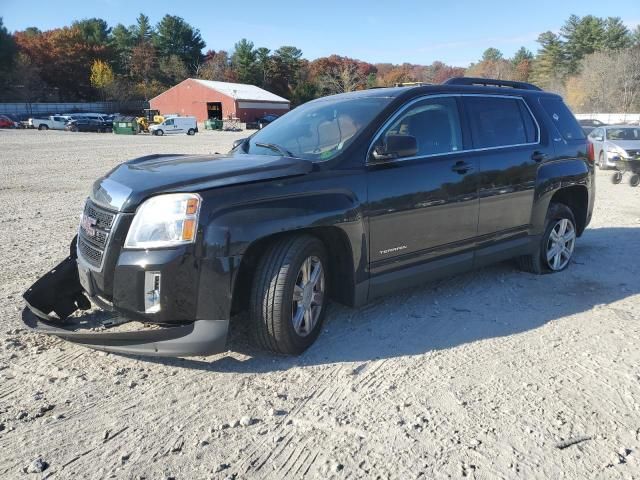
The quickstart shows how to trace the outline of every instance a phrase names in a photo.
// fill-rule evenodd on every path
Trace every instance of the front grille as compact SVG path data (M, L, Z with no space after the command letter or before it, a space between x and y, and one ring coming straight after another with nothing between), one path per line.
M640 149L638 150L627 150L628 155L632 158L639 157L640 157Z
M78 240L78 254L91 265L96 268L101 269L110 233L116 218L116 214L101 208L88 199L85 205L83 216L80 224Z

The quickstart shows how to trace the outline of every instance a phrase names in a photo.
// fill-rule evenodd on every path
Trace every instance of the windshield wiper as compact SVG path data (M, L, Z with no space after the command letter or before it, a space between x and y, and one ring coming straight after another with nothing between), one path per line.
M278 152L283 156L287 156L291 157L296 158L292 153L283 147L277 144L273 143L255 143L256 146L270 149Z

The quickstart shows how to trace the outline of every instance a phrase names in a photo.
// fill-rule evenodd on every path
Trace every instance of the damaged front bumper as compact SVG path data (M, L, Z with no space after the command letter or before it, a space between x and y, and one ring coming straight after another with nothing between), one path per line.
M72 254L57 266L34 283L23 295L27 305L22 312L22 319L27 328L37 333L57 336L71 342L95 349L112 352L144 355L177 357L209 355L225 351L229 320L197 320L172 326L157 326L135 330L117 331L123 324L135 321L123 318L100 320L100 315L91 314L70 316L78 310L87 310L92 306L80 283L76 258Z

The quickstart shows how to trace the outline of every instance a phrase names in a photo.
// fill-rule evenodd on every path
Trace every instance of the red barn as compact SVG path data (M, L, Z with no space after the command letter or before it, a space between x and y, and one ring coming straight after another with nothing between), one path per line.
M176 85L150 100L150 108L159 110L161 114L178 114L182 116L195 116L199 123L211 118L224 119L236 117L243 122L253 122L259 117L269 114L282 115L290 109L290 102L286 99L253 85L196 79L189 78Z

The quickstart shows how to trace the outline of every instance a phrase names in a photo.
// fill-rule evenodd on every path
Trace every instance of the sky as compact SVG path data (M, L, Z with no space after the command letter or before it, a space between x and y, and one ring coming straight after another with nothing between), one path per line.
M549 30L557 32L569 15L619 16L631 29L640 23L640 0L579 1L541 0L522 2L495 0L446 0L430 1L388 0L381 2L354 0L323 0L316 2L305 0L237 0L233 1L199 0L0 0L0 15L9 31L21 30L32 25L43 30L69 25L74 20L93 17L104 18L111 27L119 23L131 25L140 12L147 14L154 24L166 13L180 16L200 31L208 49L230 51L239 39L246 38L254 42L257 47L277 48L283 45L293 45L301 49L304 57L310 60L335 53L374 63L379 62L429 64L436 60L457 66L465 66L479 59L486 48L495 46L508 58L522 45L535 52L538 47L536 40L539 33Z

